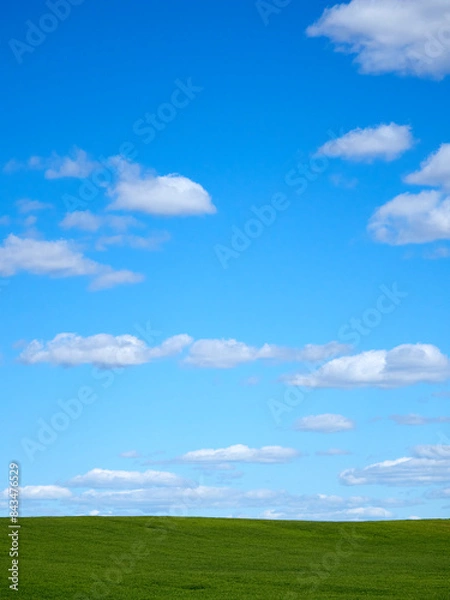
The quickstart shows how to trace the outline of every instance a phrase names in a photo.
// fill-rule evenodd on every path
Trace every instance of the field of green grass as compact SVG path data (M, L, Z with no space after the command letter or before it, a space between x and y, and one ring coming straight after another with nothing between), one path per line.
M450 600L450 520L438 520L354 523L338 523L187 518L137 517L127 518L67 517L61 518L21 518L20 536L19 592L8 589L8 570L10 566L8 528L9 521L1 518L1 577L0 598L16 598L34 600L147 600L151 599L294 600L303 598L331 600L386 599L413 600Z

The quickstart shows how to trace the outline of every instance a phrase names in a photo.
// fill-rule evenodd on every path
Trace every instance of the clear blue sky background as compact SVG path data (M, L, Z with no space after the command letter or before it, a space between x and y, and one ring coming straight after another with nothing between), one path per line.
M62 195L77 193L79 178L45 179L42 171L24 167L0 174L1 244L9 235L40 240L73 240L90 259L145 275L143 282L90 292L86 276L57 278L22 271L0 280L3 423L0 452L5 478L10 460L20 461L23 486L31 486L23 501L23 514L136 514L157 512L231 516L284 516L288 518L373 518L444 517L448 512L444 478L427 485L376 482L348 487L339 476L344 471L413 455L414 446L448 444L449 422L431 422L420 425L398 425L390 416L416 414L428 419L448 416L447 380L386 389L371 387L311 389L305 400L276 417L271 400L285 402L286 386L281 377L306 370L293 361L256 361L230 368L198 368L184 364L182 355L124 369L107 390L92 375L92 365L23 364L17 358L31 340L49 341L64 331L87 337L101 333L137 336L149 323L156 333L150 347L183 332L198 339L235 339L255 348L267 343L290 348L339 341L341 327L377 304L381 286L396 283L408 296L346 354L392 349L401 344L431 344L449 356L449 259L431 260L430 253L446 243L397 245L375 243L366 227L376 209L404 191L419 192L401 180L450 137L448 114L449 82L396 74L362 75L347 55L334 52L330 40L308 38L304 31L320 17L328 3L292 1L265 25L253 0L138 2L85 0L18 65L8 42L13 38L25 40L28 19L35 23L49 10L41 2L6 3L0 29L3 92L1 166L13 159L24 165L30 157L68 156L80 147L92 160L117 155L124 142L134 143L135 162L159 175L177 173L203 186L218 212L201 216L169 217L128 212L144 224L133 233L142 236L167 232L171 238L155 251L119 246L101 252L94 247L99 234L60 228L67 211ZM416 143L395 161L354 162L330 158L325 169L302 195L286 183L286 174L300 163L310 165L311 157L331 136L384 123L411 126ZM163 470L188 478L194 486L210 486L220 500L170 500L170 491L158 507L151 500L123 505L112 499L80 500L79 495L96 486L74 487L69 481L94 469L134 471ZM237 443L256 449L271 445L294 449L302 455L276 464L237 462L232 469L183 463L179 457L194 450L227 448ZM24 438L37 440L40 418L49 423L60 401L75 397L81 385L93 387L99 397L46 448L31 455L24 450ZM242 229L253 215L250 207L267 205L275 193L286 194L290 205L237 257L230 259L225 270L217 257L217 244L230 247L233 227ZM147 145L133 129L135 122L170 100L177 83L189 79L202 90ZM353 429L331 433L296 430L295 425L302 417L339 414L353 422ZM53 205L49 209L22 214L16 202L26 198ZM110 199L102 192L87 206L92 213L104 216ZM264 489L274 492L266 501L251 502L245 492ZM318 455L332 447L348 452L333 456ZM316 493L328 497L313 504ZM119 455L135 450L134 459ZM38 219L24 223L31 213Z

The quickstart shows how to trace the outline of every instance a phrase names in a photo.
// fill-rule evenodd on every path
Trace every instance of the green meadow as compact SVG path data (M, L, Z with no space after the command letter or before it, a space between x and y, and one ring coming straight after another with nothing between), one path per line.
M19 591L9 590L8 571L10 567L8 528L9 521L1 519L1 598L16 598L34 600L147 600L151 599L290 600L305 598L330 600L387 599L412 600L450 600L450 520L440 520L346 523L159 517L62 517L58 518L20 518Z

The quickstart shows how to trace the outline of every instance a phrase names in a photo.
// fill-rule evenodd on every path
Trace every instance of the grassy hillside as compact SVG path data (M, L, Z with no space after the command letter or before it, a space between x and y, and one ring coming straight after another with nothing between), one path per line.
M326 523L189 518L122 518L76 517L72 518L22 518L20 536L20 592L9 591L7 578L11 560L8 555L7 519L1 519L1 578L0 597L36 600L95 600L103 598L112 600L187 599L253 600L340 599L450 600L450 520L357 523Z

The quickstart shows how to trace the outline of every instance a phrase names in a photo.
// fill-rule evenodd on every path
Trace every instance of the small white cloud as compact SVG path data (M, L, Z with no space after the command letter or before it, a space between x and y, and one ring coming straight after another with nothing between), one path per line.
M446 417L442 416L438 417L426 417L416 414L411 414L407 415L393 415L389 418L399 425L412 426L417 426L437 423L450 422L450 417Z
M322 360L349 350L349 346L334 341L324 345L316 345L310 344L301 349L288 348L265 343L262 347L251 346L233 339L199 339L191 346L188 356L185 360L186 364L206 368L231 368L243 364L259 360L300 361L313 362Z
M115 210L131 210L159 216L189 216L211 214L217 213L215 208L207 191L200 185L183 176L175 174L164 176L158 176L149 172L144 172L139 164L130 163L119 157L110 159L117 171L118 181L109 188L109 195L114 199L108 209Z
M37 275L46 275L56 278L61 278L79 276L90 276L94 278L90 288L97 290L124 283L135 283L142 280L142 275L128 271L115 271L109 266L101 264L87 258L66 240L48 241L29 238L23 238L10 234L0 246L0 276L11 276L22 271Z
M421 163L421 167L419 171L412 173L405 177L405 183L435 187L441 187L450 190L450 144L446 143L441 145L439 149L428 157L425 161Z
M125 458L140 458L141 456L141 455L138 451L134 450L130 450L130 451L121 452L120 457Z
M363 129L359 128L349 132L337 139L328 141L318 150L318 154L334 158L340 158L353 161L361 161L370 162L376 159L388 161L392 161L398 158L413 146L414 140L410 126L402 126L392 123Z
M64 229L79 229L84 231L95 232L104 226L118 231L125 231L132 227L142 227L142 225L138 220L131 216L125 216L107 215L95 214L88 210L82 211L75 211L67 213L60 223L60 227Z
M44 343L34 339L23 351L19 357L22 363L27 364L49 363L67 367L72 367L84 364L92 364L100 368L126 367L148 363L154 359L167 357L175 355L192 342L192 338L184 334L174 336L165 340L160 346L148 347L145 342L131 335L114 336L109 334L99 334L84 338L73 333L60 333L53 340Z
M45 203L40 201L27 199L21 199L16 202L17 207L18 205L19 212L24 213L34 212L53 208L53 205L49 203Z
M144 472L119 470L110 470L95 468L84 475L80 475L73 478L68 482L67 486L74 487L107 488L113 489L118 488L125 488L128 486L151 487L156 486L168 486L173 487L190 485L189 481L175 474L168 472L148 470Z
M325 451L318 451L317 450L316 455L321 456L338 456L349 455L352 453L346 450L335 448L331 448L329 449Z
M134 235L119 234L112 236L103 236L98 239L96 243L96 249L102 251L106 250L110 246L129 247L135 249L153 251L161 250L161 245L170 240L172 236L167 232L164 231L159 233L155 233L146 237Z
M443 381L450 378L450 359L442 354L438 348L429 344L403 344L389 351L385 350L372 350L353 356L348 356L337 358L325 364L314 372L308 375L297 375L286 377L286 382L291 385L302 386L314 388L353 388L366 387L393 388L413 385L419 383L434 383Z
M48 160L41 159L46 166L47 167L44 174L46 179L71 178L78 178L82 179L87 177L99 166L98 162L88 159L87 153L79 148L75 148L71 156L65 156L61 157L55 154Z
M444 195L438 191L424 191L416 195L407 193L401 194L376 210L369 223L368 230L376 241L392 245L420 244L433 242L439 240L450 239L450 197Z
M237 444L226 448L214 449L203 449L186 453L181 458L182 462L197 463L212 463L233 462L256 463L272 464L277 463L285 463L290 461L299 456L299 452L291 448L286 448L278 446L266 446L259 449L254 449L242 444Z
M440 79L450 73L450 44L448 34L450 23L450 12L447 0L366 0L353 0L326 9L319 20L307 29L307 34L311 37L326 36L336 45L336 51L356 54L355 62L360 66L361 73L369 74L392 73Z
M297 420L294 426L294 429L301 431L327 433L332 433L353 430L355 427L355 422L339 414L323 414L321 415L312 415L303 417Z

